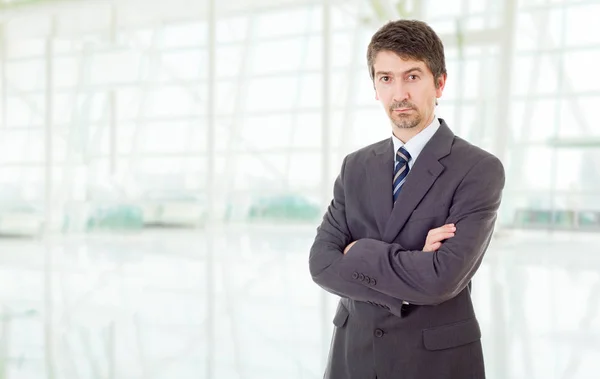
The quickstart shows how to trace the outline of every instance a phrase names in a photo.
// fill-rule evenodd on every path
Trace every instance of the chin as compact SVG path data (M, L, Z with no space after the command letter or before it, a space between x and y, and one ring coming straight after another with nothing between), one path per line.
M393 118L391 119L393 124L397 127L401 129L410 129L415 128L420 124L420 120L407 119L402 117L397 117L399 118Z

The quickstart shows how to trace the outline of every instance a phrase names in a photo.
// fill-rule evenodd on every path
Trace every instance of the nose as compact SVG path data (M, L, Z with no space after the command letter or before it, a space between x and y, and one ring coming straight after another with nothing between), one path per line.
M410 98L409 92L406 86L403 85L403 83L397 82L394 88L394 93L393 100L396 102L401 102Z

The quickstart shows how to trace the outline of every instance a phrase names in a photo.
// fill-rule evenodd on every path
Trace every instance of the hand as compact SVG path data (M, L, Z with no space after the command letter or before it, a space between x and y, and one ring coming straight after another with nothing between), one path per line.
M353 241L355 242L350 243L344 250L343 254L346 254L349 250L357 241Z
M456 229L455 224L446 224L444 226L430 230L427 236L425 244L422 251L428 252L432 252L438 250L441 246L442 241L454 237Z

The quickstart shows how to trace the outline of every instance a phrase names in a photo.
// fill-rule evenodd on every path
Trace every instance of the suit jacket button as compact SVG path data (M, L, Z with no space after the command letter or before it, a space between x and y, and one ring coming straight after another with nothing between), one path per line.
M359 276L357 272L355 272L352 274L352 278L354 279L358 279Z
M384 332L380 329L376 329L374 332L375 337L380 338L384 335Z
M376 284L376 280L372 278L371 278L369 282L372 286L375 286Z
M359 275L359 280L364 281L365 277L362 273L360 274Z

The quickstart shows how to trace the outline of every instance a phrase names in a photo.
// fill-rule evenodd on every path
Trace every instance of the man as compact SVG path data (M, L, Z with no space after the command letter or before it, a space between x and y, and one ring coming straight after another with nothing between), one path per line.
M324 289L341 297L333 322L335 326L325 379L480 379L485 377L480 330L470 298L470 281L480 264L491 238L504 185L504 168L496 157L454 135L444 120L435 117L435 107L442 94L447 76L442 42L429 26L419 21L400 20L386 24L373 36L368 48L368 64L377 99L381 102L391 121L392 137L349 154L343 161L341 172L334 183L334 197L325 214L310 252L309 266L313 280Z

